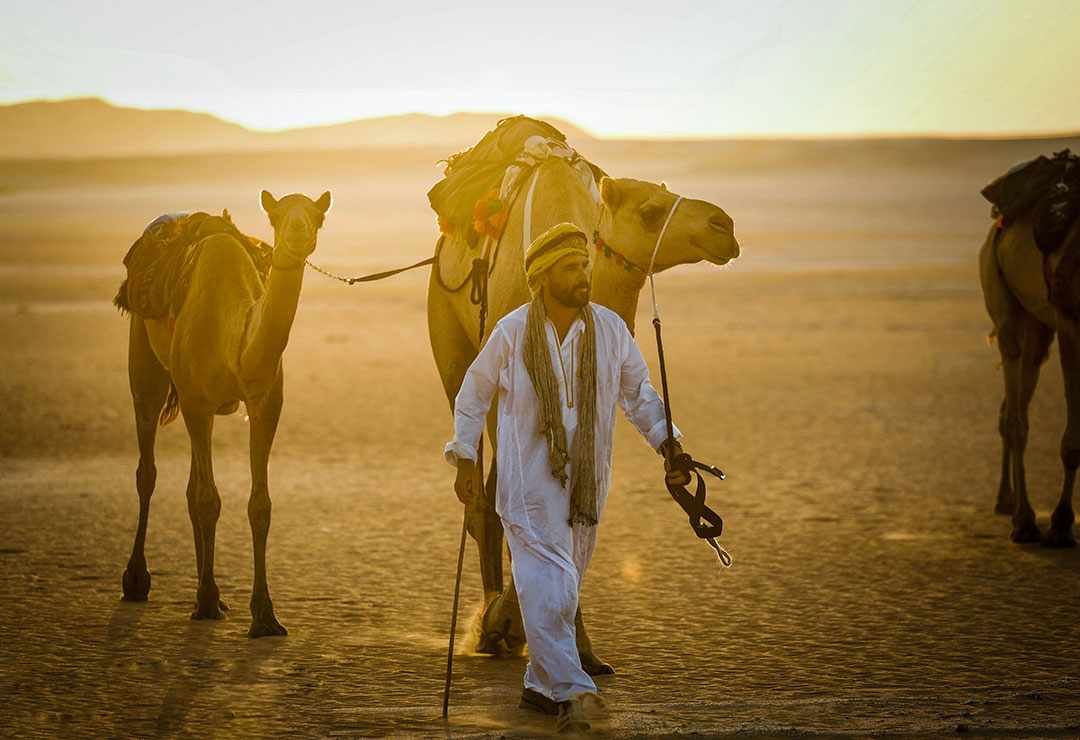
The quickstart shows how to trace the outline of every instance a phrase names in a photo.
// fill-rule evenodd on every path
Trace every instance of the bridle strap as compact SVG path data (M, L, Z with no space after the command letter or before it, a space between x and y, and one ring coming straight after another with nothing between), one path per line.
M651 278L655 263L655 259L661 245L663 237L674 214L681 201L683 200L683 196L678 196L669 213L658 236L649 264L647 271L647 275Z
M653 307L653 315L654 321L659 321L659 314L653 277L654 273L655 259L661 245L662 240L668 226L678 206L683 199L683 196L679 195L669 213L659 234L652 254L647 272L647 276L649 280Z

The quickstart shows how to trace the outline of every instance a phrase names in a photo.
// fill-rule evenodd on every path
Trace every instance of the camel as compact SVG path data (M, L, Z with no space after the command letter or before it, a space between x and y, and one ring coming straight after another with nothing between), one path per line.
M1036 245L1031 217L1022 216L1003 228L993 226L980 248L979 265L984 301L997 338L1005 384L1005 396L999 412L999 430L1003 447L1000 480L995 513L1012 515L1012 541L1019 543L1039 542L1048 547L1075 547L1071 528L1074 521L1072 492L1080 459L1080 332L1076 300L1075 272L1062 261L1075 263L1080 257L1080 223L1073 224L1061 246L1044 261ZM1053 512L1049 530L1041 536L1026 490L1024 456L1028 430L1028 408L1038 381L1041 366L1048 360L1054 333L1058 336L1069 420L1059 448L1065 471L1061 497ZM1074 277L1065 279L1066 270Z
M465 373L493 326L503 316L531 299L523 268L524 244L560 222L572 222L588 234L598 229L601 247L594 252L592 300L617 312L633 333L639 294L646 281L645 273L660 230L678 197L665 187L638 180L602 178L599 199L564 159L550 158L538 164L532 177L537 178L532 205L530 234L523 236L528 182L521 184L522 195L514 200L490 269L487 320L484 338L480 338L479 308L471 303L467 284L455 292L451 290L465 281L478 250L467 246L464 238L454 232L443 237L428 287L428 323L432 349L451 410ZM519 652L525 641L512 575L504 591L502 572L502 527L494 508L496 471L494 408L488 420L488 441L493 445L486 491L477 479L473 490L485 490L466 510L468 529L479 549L485 600L478 651L486 653ZM655 272L704 259L720 266L739 255L739 247L733 232L733 221L722 209L704 201L683 199L674 213L655 261ZM613 672L611 666L598 658L588 637L579 608L576 617L577 646L584 670L594 675Z
M247 404L250 421L250 462L252 481L248 510L254 549L254 584L251 599L250 637L288 634L275 617L266 579L265 555L271 512L267 473L268 460L282 405L283 374L282 359L297 308L306 258L315 250L317 233L332 202L328 191L315 202L303 194L291 194L277 200L264 189L260 201L274 229L274 251L265 288L246 249L229 233L214 234L203 241L200 255L191 272L187 296L171 327L167 320L147 320L132 312L129 337L129 377L134 406L140 459L135 477L140 505L138 526L133 549L123 576L124 599L146 601L152 583L143 553L150 503L156 480L154 446L158 422L172 384L191 442L191 464L186 496L193 530L198 580L196 603L191 619L223 619L225 615L214 573L215 532L221 501L212 473L211 438L215 414L235 413L241 400Z

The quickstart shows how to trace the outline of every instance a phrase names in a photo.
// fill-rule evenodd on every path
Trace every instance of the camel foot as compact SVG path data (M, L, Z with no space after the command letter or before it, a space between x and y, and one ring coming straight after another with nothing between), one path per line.
M481 629L476 651L484 654L501 655L520 655L526 643L523 624L520 615L520 610L514 595L510 591L510 599L506 593L489 600L480 618Z
M510 633L507 628L502 631L493 631L480 634L475 649L476 653L506 657L520 655L526 643L523 636L519 638ZM508 628L510 620L504 620Z
M504 652L500 644L509 632L510 620L506 618L500 622L493 616L493 612L498 608L501 600L500 595L495 595L488 598L479 620L480 629L476 649L478 653L490 655L500 655Z
M210 589L204 590L200 588L197 593L197 599L195 608L191 616L191 620L221 620L226 619L226 615L222 607L222 603L217 592L217 588L213 587L212 592Z
M253 595L250 605L252 620L248 633L249 637L256 638L268 636L282 636L287 635L287 630L279 623L274 614L272 602L266 591L262 590L259 595Z
M1057 507L1051 518L1051 525L1041 542L1044 547L1065 548L1076 547L1076 542L1071 530L1075 519L1071 508L1065 508Z
M999 497L994 509L994 513L1000 515L1007 515L1012 514L1015 508L1014 502L1010 499L1003 499Z
M616 672L611 665L603 661L594 654L587 655L579 652L579 656L583 670L590 676L612 675Z
M1032 516L1031 518L1025 518L1018 521L1014 521L1014 527L1011 534L1011 538L1014 543L1020 544L1037 543L1041 541L1042 535Z
M218 603L218 607L224 612L230 611L230 607L223 601L219 599ZM198 611L199 606L197 601L193 608L193 612Z
M480 633L475 650L480 654L493 655L501 654L501 648L498 646L502 639L502 635L498 633Z
M132 601L146 601L151 585L151 577L148 571L144 569L140 570L133 570L130 566L125 571L122 578L123 595L123 600Z
M268 621L264 618L257 619L253 618L251 625L248 632L249 637L254 638L269 636L284 636L288 634L287 629L279 623L275 617L271 614Z

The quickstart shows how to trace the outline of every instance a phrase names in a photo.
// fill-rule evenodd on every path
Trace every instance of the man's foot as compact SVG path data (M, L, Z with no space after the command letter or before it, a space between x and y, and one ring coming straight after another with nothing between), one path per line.
M557 723L557 730L561 733L575 733L602 732L606 729L608 714L605 701L598 695L588 691L560 705Z
M519 705L519 708L530 709L554 716L559 715L560 704L565 703L555 701L532 689L524 687Z

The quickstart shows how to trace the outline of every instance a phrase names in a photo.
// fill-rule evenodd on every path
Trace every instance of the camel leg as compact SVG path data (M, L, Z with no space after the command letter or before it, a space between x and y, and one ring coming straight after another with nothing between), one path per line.
M196 606L191 619L222 619L226 616L220 607L219 590L214 577L214 560L216 525L220 512L221 500L213 478L211 448L214 408L205 404L185 403L181 394L181 412L190 437L192 453L193 475L189 483L189 501L194 500L194 508L198 526L195 535L200 540L201 546L197 546L197 556L201 551L201 559L199 563L199 580L196 598Z
M1010 457L1011 453L1006 432L1006 413L1007 403L1003 399L999 413L998 431L1002 441L1002 456L1000 480L995 510L995 514L1012 514L1015 508L1015 501L1011 484L1010 467Z
M453 411L455 399L469 367L477 353L473 342L455 318L452 306L446 295L433 279L429 285L428 296L429 336L438 371L450 406ZM490 467L491 473L485 486L479 465L473 489L484 491L466 508L467 528L478 547L485 602L488 607L503 591L502 555L503 537L501 523L495 509L495 457L493 446ZM479 652L496 652L495 645L488 645L482 637ZM493 413L489 418L488 430L495 430ZM488 439L495 439L492 431Z
M192 526L196 563L196 577L202 572L203 552L202 536L199 522L196 498L198 475L194 450L192 450L190 458L189 475L186 491L186 499L189 517Z
M591 676L615 674L614 668L596 655L591 642L587 634L583 620L580 604L575 616L575 631L576 645L583 670Z
M131 555L122 578L124 600L146 601L151 585L151 578L146 565L144 549L150 502L156 481L154 450L159 415L164 404L170 385L170 377L154 355L149 343L143 318L133 315L130 322L129 339L129 380L134 406L139 453L136 483L139 500L139 517L137 531Z
M196 494L198 478L194 453L192 451L186 495L187 506L192 528L196 561L196 577L202 572L203 554L203 541L201 529L199 523ZM227 604L219 599L219 606L224 612L229 610ZM194 609L198 609L197 602Z
M1023 455L1025 450L1028 432L1028 409L1038 381L1040 368L1047 356L1054 332L1025 311L999 330L999 346L1002 358L1005 382L1005 443L1009 449L1014 501L1012 541L1019 543L1039 542L1041 534L1035 522L1035 516L1027 495Z
M287 630L276 619L268 589L266 574L266 545L271 519L271 503L268 486L268 461L283 402L283 371L279 368L277 378L261 410L259 417L250 419L250 451L252 487L248 505L248 513L252 536L254 556L254 582L250 605L252 621L249 631L249 637L256 637L287 634Z
M1043 545L1050 547L1076 547L1076 542L1071 531L1074 520L1072 496L1078 466L1080 462L1080 337L1073 328L1064 328L1058 334L1060 355L1063 373L1068 414L1067 427L1061 442L1061 457L1064 468L1064 478L1061 496L1051 518L1051 525L1043 540Z
M481 618L481 627L480 644L477 649L480 653L519 655L526 643L523 623L516 589L511 571L505 589L487 602ZM500 641L506 649L499 648Z
M493 646L497 645L500 640L504 642L508 651L513 654L519 653L524 646L526 641L516 589L511 571L506 589L488 604L483 614L481 628L483 640ZM576 643L582 667L589 675L594 676L611 674L615 672L612 666L597 656L590 641L584 624L580 605L575 615L575 631Z

